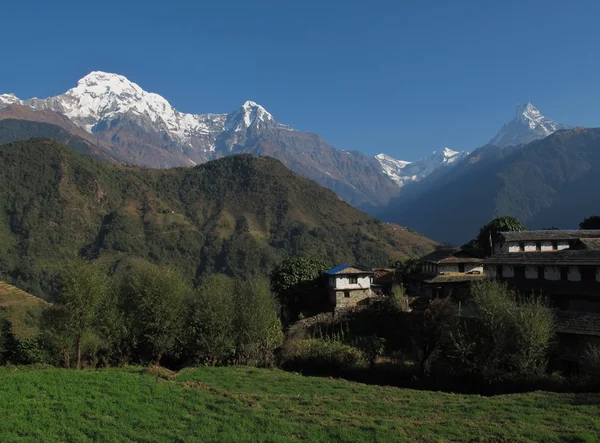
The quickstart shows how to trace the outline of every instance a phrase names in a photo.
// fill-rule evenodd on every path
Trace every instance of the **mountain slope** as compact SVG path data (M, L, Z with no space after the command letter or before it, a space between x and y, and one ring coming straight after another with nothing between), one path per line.
M530 228L540 229L555 226L562 228L574 228L584 217L600 212L600 137L600 129L575 128L556 132L542 140L535 141L523 147L501 148L489 146L476 151L462 162L459 171L452 170L446 177L432 184L425 190L395 202L381 218L412 227L435 239L462 243L473 237L481 226L496 216L507 215L515 216Z
M339 150L329 145L317 135L299 131L280 123L267 111L255 102L248 101L230 114L186 114L177 110L165 99L157 94L146 92L138 85L119 75L96 71L82 78L75 87L63 94L45 99L22 100L10 94L0 95L0 108L19 105L46 112L50 111L64 115L98 141L98 147L122 162L148 167L167 168L181 166L192 166L217 158L238 153L252 153L275 157L297 172L337 192L343 199L356 206L363 207L383 205L398 193L398 188L382 171L376 160L358 153Z
M96 160L109 163L117 163L117 161L105 151L92 144L89 140L69 132L61 127L53 124L30 120L24 120L4 119L0 116L0 145L21 140L26 140L33 137L40 137L51 138L65 144L75 151L88 156ZM0 114L4 111L0 108Z
M0 146L0 244L0 273L8 276L12 281L36 295L46 295L51 292L53 274L66 262L78 256L99 260L108 266L117 267L131 258L139 258L175 267L192 280L213 271L246 276L255 273L267 273L275 263L288 256L316 256L332 263L353 262L368 265L386 265L388 260L431 251L436 243L396 225L383 224L343 202L332 192L292 172L277 160L244 155L227 157L192 168L159 170L107 165L74 153L59 143L45 139L32 139Z
M383 153L377 155L376 158L381 165L385 173L401 187L412 182L417 182L430 175L440 168L455 166L461 162L469 153L465 151L457 152L446 147L441 151L435 151L429 156L423 158L415 162L409 162L395 159Z
M528 103L517 106L516 113L514 119L504 125L496 135L490 140L489 144L504 147L514 145L525 144L535 140L543 138L560 129L568 129L569 126L555 122L542 115L539 110L530 103Z

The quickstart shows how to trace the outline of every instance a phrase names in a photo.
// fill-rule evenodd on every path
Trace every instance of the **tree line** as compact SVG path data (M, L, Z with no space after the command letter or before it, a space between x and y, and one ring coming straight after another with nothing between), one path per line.
M0 363L44 363L76 368L128 364L164 364L174 367L202 364L236 364L269 365L274 362L274 352L281 344L283 335L278 313L278 305L267 278L253 277L246 279L235 279L219 274L209 275L198 287L192 287L173 269L137 261L120 275L108 278L97 265L82 263L71 265L60 274L56 299L44 312L40 322L39 334L20 341L15 338L8 320L4 319L0 341Z

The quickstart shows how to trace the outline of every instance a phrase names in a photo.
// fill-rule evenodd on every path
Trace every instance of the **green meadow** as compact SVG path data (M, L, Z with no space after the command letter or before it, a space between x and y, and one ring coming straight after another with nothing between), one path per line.
M522 442L530 441L549 442L555 441L592 442L600 435L600 394L561 394L542 392L487 397L364 385L342 380L308 377L276 370L236 367L185 369L177 374L135 368L79 371L50 368L0 368L0 441L52 442L57 441L132 441L141 442L180 441L423 441L430 442L463 441Z

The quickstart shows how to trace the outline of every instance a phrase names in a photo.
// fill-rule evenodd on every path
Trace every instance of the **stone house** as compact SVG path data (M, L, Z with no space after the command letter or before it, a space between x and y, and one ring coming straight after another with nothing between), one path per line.
M553 230L551 231L524 231L500 233L493 246L494 255L485 261L484 270L487 276L505 281L513 288L522 293L536 293L544 297L548 304L557 310L557 330L559 337L559 356L566 361L575 362L579 360L584 349L590 344L600 344L600 230L579 230L567 231Z
M367 269L355 266L345 264L329 269L325 273L331 303L334 309L337 310L354 307L364 302L372 296L371 286L373 282L373 272Z
M461 249L449 248L441 248L421 258L421 273L407 278L405 285L410 292L433 298L455 296L461 299L467 292L471 282L485 278L483 266L484 259Z

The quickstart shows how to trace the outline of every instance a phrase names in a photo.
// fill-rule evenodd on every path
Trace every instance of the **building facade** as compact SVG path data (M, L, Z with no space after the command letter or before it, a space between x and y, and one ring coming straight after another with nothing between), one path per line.
M453 296L461 297L465 295L471 282L484 278L483 258L477 257L465 250L450 248L441 248L421 258L421 273L407 279L405 284L410 292L434 298Z
M500 233L493 246L494 254L484 262L484 273L489 277L505 281L513 288L522 293L533 293L541 295L557 311L557 327L559 335L560 354L567 359L576 361L587 344L600 342L600 230L583 230L571 231L550 230L546 231L524 231Z
M363 303L372 296L371 286L373 282L373 273L371 270L349 265L340 265L325 272L327 278L330 301L335 311L336 310L351 308Z

